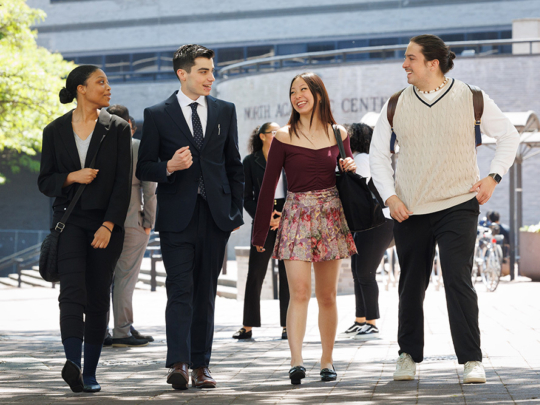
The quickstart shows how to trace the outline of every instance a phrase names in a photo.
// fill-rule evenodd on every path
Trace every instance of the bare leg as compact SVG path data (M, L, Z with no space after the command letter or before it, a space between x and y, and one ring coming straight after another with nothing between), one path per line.
M284 260L287 276L289 286L290 298L286 321L288 336L288 341L291 352L291 367L303 365L302 346L306 328L308 306L311 294L311 263L303 261Z
M341 260L330 261L314 263L315 275L315 288L319 309L319 328L320 332L322 349L321 364L321 369L327 368L332 369L333 359L333 351L337 327L338 319L336 300L338 279Z

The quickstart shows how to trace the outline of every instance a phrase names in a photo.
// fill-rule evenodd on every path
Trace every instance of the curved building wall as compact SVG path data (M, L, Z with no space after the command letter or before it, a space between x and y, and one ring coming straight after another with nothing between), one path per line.
M370 64L348 64L320 67L312 66L222 80L216 85L218 97L235 103L237 109L240 150L243 158L247 153L247 142L253 128L267 121L274 121L281 125L286 125L290 112L288 93L291 79L298 73L312 70L322 77L332 101L332 110L338 123L348 123L357 122L369 111L379 112L386 100L396 91L408 85L400 62L383 62ZM504 112L532 110L540 114L540 77L537 72L540 61L540 55L522 56L471 58L459 58L455 60L455 67L448 76L479 86L493 99ZM524 162L523 167L523 224L539 223L540 219L540 188L537 181L540 176L540 155ZM509 182L507 175L496 189L491 201L480 208L484 216L488 210L499 210L503 224L509 222L508 193ZM483 146L478 148L478 160L481 176L487 175L494 151ZM231 237L231 245L249 245L250 227L245 226ZM251 223L251 218L245 213L246 226Z

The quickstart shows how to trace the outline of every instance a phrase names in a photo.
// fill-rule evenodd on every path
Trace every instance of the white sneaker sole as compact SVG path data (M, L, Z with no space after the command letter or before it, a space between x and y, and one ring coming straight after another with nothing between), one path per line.
M407 381L414 380L414 375L406 374L394 374L393 378L395 382L396 381Z
M486 378L481 376L471 376L473 377L468 377L465 379L464 380L464 384L477 383L486 383Z

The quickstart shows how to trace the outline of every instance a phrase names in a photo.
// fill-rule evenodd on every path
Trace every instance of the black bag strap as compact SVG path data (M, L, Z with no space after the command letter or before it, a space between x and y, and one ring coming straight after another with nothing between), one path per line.
M341 133L337 125L333 125L334 134L336 138L337 143L340 153L340 158L342 159L346 159L346 155L341 135ZM341 172L341 168L338 164L338 166Z
M73 199L70 203L66 211L63 215L59 222L55 226L54 230L60 233L64 230L67 221L70 215L83 192L86 187L86 184L81 184L78 188ZM98 152L102 142L106 135L103 135L98 146L98 148L90 164L89 168L93 169L95 164Z

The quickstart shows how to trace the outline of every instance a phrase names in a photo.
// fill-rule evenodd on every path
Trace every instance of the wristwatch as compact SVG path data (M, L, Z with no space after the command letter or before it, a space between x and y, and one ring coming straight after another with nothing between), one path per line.
M489 174L488 175L488 176L493 178L497 183L501 183L499 182L503 179L502 178L499 174L495 173L491 173Z

